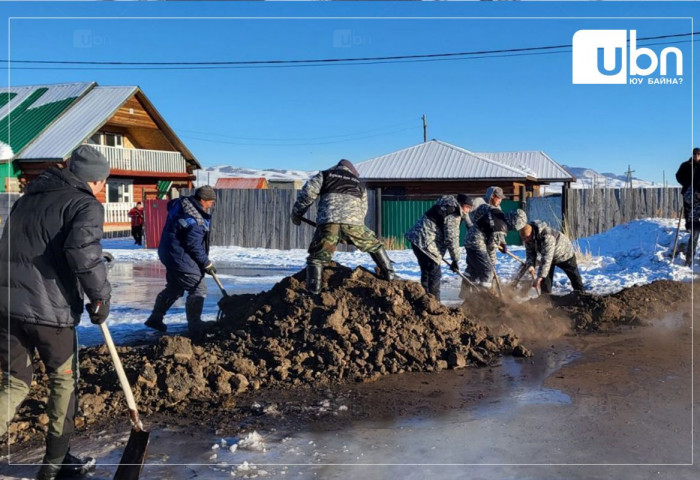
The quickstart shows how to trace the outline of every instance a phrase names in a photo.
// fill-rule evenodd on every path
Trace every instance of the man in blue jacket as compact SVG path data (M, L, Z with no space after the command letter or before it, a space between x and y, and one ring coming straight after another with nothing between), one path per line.
M166 268L166 287L157 296L153 310L145 325L162 332L168 331L162 319L175 301L187 292L186 311L189 332L194 337L201 336L203 324L201 315L206 294L205 273L215 274L216 270L208 255L209 251L210 214L206 212L214 205L216 197L215 190L207 185L196 189L194 196L175 199L168 203L168 215L158 250L159 258Z

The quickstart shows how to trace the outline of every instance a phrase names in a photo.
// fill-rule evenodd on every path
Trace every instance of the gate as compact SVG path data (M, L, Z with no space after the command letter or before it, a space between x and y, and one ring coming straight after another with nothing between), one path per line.
M160 241L163 229L165 225L167 217L167 206L168 200L149 199L145 201L144 216L144 221L146 244L146 248L158 248Z

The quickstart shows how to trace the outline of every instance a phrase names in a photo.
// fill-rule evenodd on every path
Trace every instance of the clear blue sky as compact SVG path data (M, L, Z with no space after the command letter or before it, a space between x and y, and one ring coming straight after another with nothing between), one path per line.
M684 55L684 81L682 85L572 85L570 52L480 59L308 67L165 70L130 68L125 70L26 65L13 64L6 81L13 85L90 81L105 85L139 85L204 166L222 165L309 170L324 168L342 158L360 161L422 142L421 114L428 115L429 136L475 151L544 150L559 163L621 174L630 163L636 177L661 182L663 169L671 180L680 162L688 158L700 124L696 106L693 132L691 41L667 39L652 47L657 53L666 46L680 47ZM11 20L9 54L13 60L51 60L173 62L318 59L447 53L571 44L573 33L580 29L635 29L640 37L692 32L691 19L623 19L619 17L699 17L700 5L691 2L481 3L269 3L265 4L157 2L36 3L0 3L3 17L52 17ZM0 58L7 60L7 36L1 36ZM124 19L130 17L189 17L185 19ZM223 19L219 17L286 17L274 19ZM404 19L356 18L385 17L449 17ZM103 19L60 19L55 17L108 17ZM578 19L572 17L616 17L611 19ZM287 17L337 17L313 20ZM566 17L535 19L523 17Z

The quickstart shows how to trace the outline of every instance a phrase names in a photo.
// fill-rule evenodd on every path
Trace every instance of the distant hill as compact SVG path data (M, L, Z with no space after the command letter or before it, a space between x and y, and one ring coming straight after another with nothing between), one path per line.
M214 185L217 179L222 177L253 178L263 177L269 180L295 179L304 181L317 172L313 171L275 169L257 169L229 166L218 166L214 167L207 167L196 172L197 178L196 185L203 185L208 183ZM576 182L571 184L572 188L626 188L626 175L618 175L611 173L601 173L589 168L564 166L577 178ZM633 176L632 183L634 188L661 187L660 183L649 182ZM544 193L561 193L562 183L555 183L544 187Z

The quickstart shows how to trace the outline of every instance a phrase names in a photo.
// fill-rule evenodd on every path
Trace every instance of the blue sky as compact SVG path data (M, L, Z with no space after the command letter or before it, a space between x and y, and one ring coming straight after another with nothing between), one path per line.
M680 48L685 58L682 85L572 85L570 50L544 54L490 58L313 67L197 69L56 69L56 65L45 66L13 64L6 79L12 85L89 81L105 85L139 85L204 166L222 165L309 170L324 168L343 158L360 161L422 142L422 114L428 115L429 136L475 151L544 150L559 163L621 174L630 164L638 177L653 181L670 180L698 140L698 113L693 120L691 43L686 38L661 40L651 47L657 54L668 45ZM4 17L45 17L10 20L9 54L13 60L58 60L148 62L190 62L240 60L287 60L415 55L571 44L573 34L580 29L636 29L639 37L693 32L690 18L648 18L624 19L620 17L698 17L700 5L688 2L562 3L275 3L271 4L158 2L30 3L0 5ZM7 37L0 38L0 52L8 52ZM60 19L55 17L107 17L103 19ZM130 19L117 17L172 17L168 19Z

